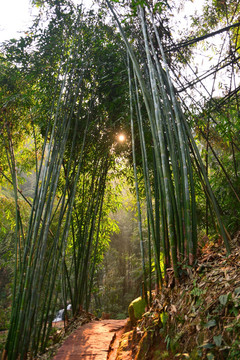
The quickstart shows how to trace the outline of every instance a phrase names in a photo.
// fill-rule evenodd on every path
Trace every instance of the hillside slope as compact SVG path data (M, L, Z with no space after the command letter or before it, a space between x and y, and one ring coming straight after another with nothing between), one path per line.
M240 359L240 246L240 231L232 244L232 253L228 258L221 244L213 244L209 242L202 248L195 268L185 267L179 284L175 284L163 289L160 295L155 298L149 311L145 313L134 329L123 335L118 351L117 360L128 359L142 360L173 359Z

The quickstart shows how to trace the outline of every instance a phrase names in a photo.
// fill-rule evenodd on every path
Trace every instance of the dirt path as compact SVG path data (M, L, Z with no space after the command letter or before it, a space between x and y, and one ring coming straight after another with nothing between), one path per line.
M119 334L123 332L123 329L127 322L127 320L109 320L94 321L80 327L73 332L67 339L59 349L53 360L77 360L81 359L88 360L106 360L108 356L108 359L109 360L115 360L116 354L116 348L118 345ZM110 351L109 356L108 355L109 349Z

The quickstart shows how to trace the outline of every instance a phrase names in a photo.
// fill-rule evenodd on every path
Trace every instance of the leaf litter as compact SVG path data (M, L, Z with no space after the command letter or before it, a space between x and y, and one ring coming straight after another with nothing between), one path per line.
M209 241L201 250L195 268L186 267L183 272L179 283L172 286L173 282L170 275L168 284L154 300L152 306L137 324L136 331L142 339L147 332L150 345L142 358L136 355L135 360L170 359L174 358L181 359L236 359L240 357L240 243L240 231L232 242L232 252L227 258L225 248L220 244L215 244ZM166 346L159 353L158 348L162 346L163 341ZM171 268L167 274L171 274Z

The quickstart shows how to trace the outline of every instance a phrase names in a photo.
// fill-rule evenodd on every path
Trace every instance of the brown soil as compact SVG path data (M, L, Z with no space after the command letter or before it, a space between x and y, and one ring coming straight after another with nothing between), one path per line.
M75 330L67 339L59 349L53 360L73 360L77 359L94 360L103 360L107 359L111 360L115 359L114 357L115 349L118 345L118 340L120 336L119 332L123 332L123 329L127 322L127 320L116 320L108 319L110 320L93 321L82 326Z

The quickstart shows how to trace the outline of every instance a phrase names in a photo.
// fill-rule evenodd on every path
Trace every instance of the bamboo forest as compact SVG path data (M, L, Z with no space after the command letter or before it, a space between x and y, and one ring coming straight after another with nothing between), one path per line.
M96 0L92 2L73 0L29 0L29 6L35 12L31 22L15 37L1 41L0 48L0 354L1 360L54 359L144 360L171 359L240 359L240 69L240 1L234 0Z

